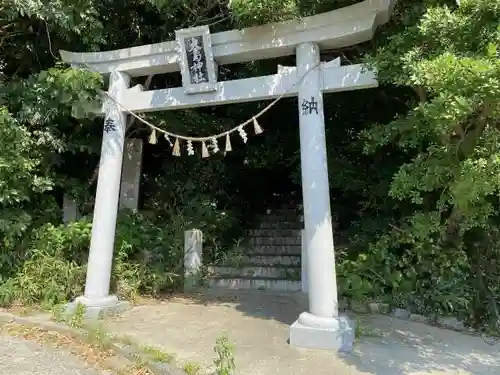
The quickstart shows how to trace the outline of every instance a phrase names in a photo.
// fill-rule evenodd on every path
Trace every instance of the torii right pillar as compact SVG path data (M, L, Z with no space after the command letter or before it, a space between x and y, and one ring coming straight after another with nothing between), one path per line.
M333 235L330 202L324 117L319 46L314 43L305 43L298 46L296 52L297 77L305 77L300 84L298 96L302 182L308 283L309 311L302 313L290 328L290 344L297 347L343 351L351 351L354 340L354 323L347 318L338 316L338 303Z

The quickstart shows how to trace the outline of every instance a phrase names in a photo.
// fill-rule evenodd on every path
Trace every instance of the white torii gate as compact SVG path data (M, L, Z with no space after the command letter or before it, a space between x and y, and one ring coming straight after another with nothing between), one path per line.
M114 121L113 131L104 131L84 296L78 297L74 302L84 304L89 311L97 312L116 308L120 302L109 292L122 164L126 118L125 108L133 112L157 111L272 99L281 96L298 96L302 179L306 253L308 283L309 311L302 313L290 329L290 342L293 346L342 350L350 350L354 337L352 321L338 315L338 303L328 178L323 105L323 93L371 88L378 86L373 72L363 70L361 65L341 66L338 59L330 62L320 63L320 49L337 49L370 40L377 26L387 23L396 0L366 0L354 5L303 19L238 30L225 31L211 35L207 26L178 30L174 41L104 52L76 53L61 51L62 59L75 67L84 64L103 74L110 74L109 94L116 102L107 101L106 122ZM296 67L278 67L277 74L266 76L221 82L217 82L217 66L290 55L296 54ZM184 87L145 91L140 85L130 88L130 77L172 72L181 70Z

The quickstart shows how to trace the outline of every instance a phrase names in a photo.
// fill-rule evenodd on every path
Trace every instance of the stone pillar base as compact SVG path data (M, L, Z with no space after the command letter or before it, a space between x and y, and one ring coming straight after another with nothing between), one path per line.
M104 298L94 299L90 299L84 296L81 296L76 298L73 302L66 304L65 314L72 315L77 311L78 305L82 305L86 308L84 314L85 320L97 320L109 314L117 314L122 312L129 308L130 306L129 302L123 301L119 301L116 296L109 296Z
M301 314L298 319L290 327L290 345L301 348L320 349L332 350L339 352L351 352L353 347L355 336L355 322L343 316L328 318L317 317L307 312Z

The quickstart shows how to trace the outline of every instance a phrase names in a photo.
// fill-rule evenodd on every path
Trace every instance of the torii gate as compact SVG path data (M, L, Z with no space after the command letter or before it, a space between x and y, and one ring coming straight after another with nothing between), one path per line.
M308 282L309 311L301 314L290 329L290 342L293 346L342 350L350 350L354 337L352 321L338 315L338 303L328 177L323 106L323 93L362 89L376 87L377 83L373 72L363 70L361 65L341 66L338 59L330 62L320 63L320 48L329 49L341 48L370 40L377 26L387 23L396 0L366 0L354 5L303 19L211 34L207 26L178 30L174 41L104 52L76 53L61 51L62 59L75 67L84 64L103 74L110 74L108 95L115 100L107 102L107 121L114 121L113 131L104 131L84 296L74 300L94 312L116 308L119 304L117 297L109 294L126 122L125 108L133 112L147 112L263 100L284 96L298 96L299 104L300 143L306 255ZM296 67L278 67L278 74L223 82L217 82L217 66L290 55L296 54ZM130 77L172 72L181 70L184 87L145 91L140 85L130 88ZM195 56L188 47L190 42L197 44L199 55ZM304 78L293 87L300 77Z

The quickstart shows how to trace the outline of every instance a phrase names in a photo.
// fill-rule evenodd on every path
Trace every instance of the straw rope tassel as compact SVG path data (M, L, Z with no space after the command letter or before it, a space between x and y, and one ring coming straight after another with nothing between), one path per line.
M263 129L262 128L257 121L258 120L254 117L253 119L254 131L256 135L263 133Z
M202 157L205 158L209 157L210 156L206 145L205 141L202 141Z
M225 151L226 153L232 151L231 143L230 138L230 134L228 133L226 134L226 138Z
M156 129L152 129L152 131L149 138L149 143L152 144L157 144L157 140Z
M180 147L179 140L180 139L176 138L173 148L172 153L172 155L176 156L180 156L181 155L180 151Z

